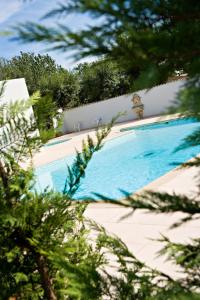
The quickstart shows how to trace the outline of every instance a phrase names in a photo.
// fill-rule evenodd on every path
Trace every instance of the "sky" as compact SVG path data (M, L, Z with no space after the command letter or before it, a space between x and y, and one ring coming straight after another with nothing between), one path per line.
M52 19L41 20L42 17L53 8L56 6L57 0L25 0L27 1L19 0L0 0L0 32L10 31L9 30L13 25L15 26L20 23L23 23L27 21L38 22L42 22L46 25L53 26L59 21L58 17L50 18ZM66 53L51 51L52 52L47 51L48 46L44 44L40 43L32 43L24 44L18 41L11 41L10 37L0 35L0 57L8 58L8 59L20 53L20 51L27 52L31 52L44 54L48 53L50 55L55 59L57 63L65 67L71 68L78 63L71 58L67 57ZM83 15L72 15L62 20L67 24L70 28L77 30L82 28L88 24L92 24L90 23L93 22L89 16ZM93 58L89 58L84 61L89 61L94 60Z

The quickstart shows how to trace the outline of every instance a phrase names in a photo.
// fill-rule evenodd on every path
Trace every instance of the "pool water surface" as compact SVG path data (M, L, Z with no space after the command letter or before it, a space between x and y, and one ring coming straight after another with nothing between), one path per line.
M186 148L180 151L174 151L182 142L185 138L195 130L200 127L200 123L191 119L181 119L165 122L152 124L129 129L125 135L106 142L102 150L95 154L88 166L85 178L82 179L80 187L75 196L76 199L83 199L89 197L100 198L94 195L95 193L115 199L123 198L124 192L131 194L163 175L182 163L190 159L200 153L200 146ZM69 156L36 169L36 176L37 180L36 185L37 190L42 191L47 187L62 192L64 187L65 181L67 174L67 165L71 165L75 156Z

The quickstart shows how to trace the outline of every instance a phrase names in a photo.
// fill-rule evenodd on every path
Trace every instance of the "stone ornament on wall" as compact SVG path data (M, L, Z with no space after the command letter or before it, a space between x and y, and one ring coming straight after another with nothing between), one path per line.
M133 104L132 108L134 112L140 120L141 119L143 118L144 110L144 105L141 100L141 98L138 94L134 94L132 100L131 100Z

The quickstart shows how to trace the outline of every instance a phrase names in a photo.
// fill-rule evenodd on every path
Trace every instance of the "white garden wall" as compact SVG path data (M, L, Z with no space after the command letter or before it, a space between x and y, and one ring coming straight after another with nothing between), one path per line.
M102 123L108 123L112 117L117 115L117 113L122 112L126 112L126 114L118 119L118 122L123 122L132 120L136 119L136 116L132 110L133 105L131 101L132 97L134 93L128 94L102 101L67 110L64 113L64 126L63 128L64 132L71 132L80 125L80 130L82 130L96 127L97 121L100 117L102 119ZM149 90L142 90L135 93L139 94L144 105L144 117L154 116L163 114L169 106L173 105L177 93L181 88L185 82L184 80L173 81L173 82L157 86Z

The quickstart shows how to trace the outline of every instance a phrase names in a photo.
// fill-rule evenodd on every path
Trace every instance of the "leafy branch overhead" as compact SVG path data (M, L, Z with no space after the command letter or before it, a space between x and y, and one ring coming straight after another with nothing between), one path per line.
M199 2L194 0L189 2L185 0L181 1L127 1L105 0L99 1L78 0L74 1L63 1L56 6L50 13L46 15L46 18L59 18L60 25L52 27L48 27L41 24L31 23L19 24L15 29L16 34L15 38L27 42L43 42L51 46L52 50L60 50L66 52L71 49L75 52L78 58L90 56L100 56L105 55L118 62L126 69L135 74L139 75L139 80L135 83L135 87L150 86L166 81L169 76L173 75L175 70L182 70L189 74L194 74L198 68L200 62L198 56L200 52L199 33ZM88 14L91 18L90 25L79 31L74 30L64 25L68 15L75 14Z

